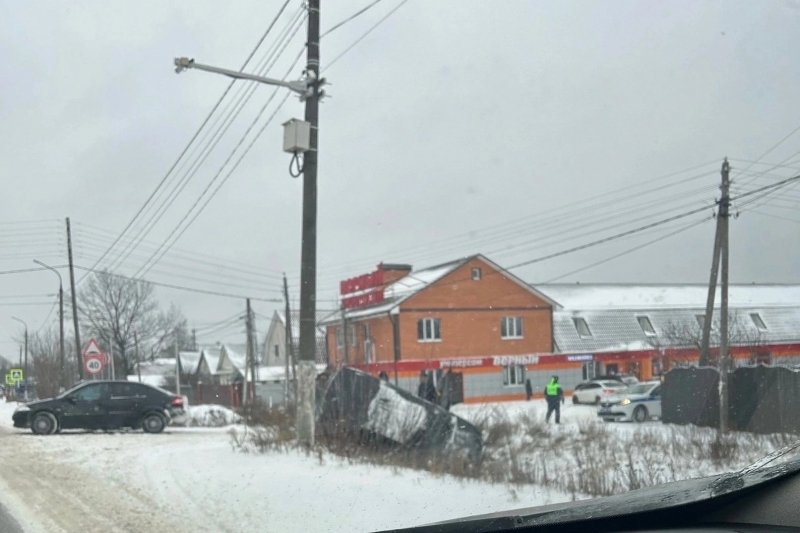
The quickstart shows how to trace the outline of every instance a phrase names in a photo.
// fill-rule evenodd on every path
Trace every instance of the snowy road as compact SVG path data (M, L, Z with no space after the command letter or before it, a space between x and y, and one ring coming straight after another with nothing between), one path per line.
M0 485L4 497L0 499L30 531L102 532L164 531L177 532L230 532L253 528L262 531L370 531L409 526L506 509L564 501L568 496L557 492L528 489L512 491L505 486L469 481L410 470L354 464L333 456L313 457L299 453L247 454L232 449L227 429L171 429L159 436L139 433L76 433L39 437L9 427L12 407L0 403Z

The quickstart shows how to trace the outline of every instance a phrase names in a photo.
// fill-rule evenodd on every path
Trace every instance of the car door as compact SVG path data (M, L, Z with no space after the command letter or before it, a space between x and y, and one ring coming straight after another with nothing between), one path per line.
M598 394L600 387L599 383L589 383L580 391L579 398L580 403L594 403Z
M65 398L61 418L61 427L67 429L94 429L100 427L104 413L101 402L106 393L108 385L107 383L90 383L74 391Z
M651 416L655 416L661 419L661 385L659 385L650 391L650 397L647 403L649 412Z
M138 418L137 415L142 398L139 393L138 384L124 381L121 381L108 384L107 394L101 401L102 408L104 412L103 426L109 428L132 427Z

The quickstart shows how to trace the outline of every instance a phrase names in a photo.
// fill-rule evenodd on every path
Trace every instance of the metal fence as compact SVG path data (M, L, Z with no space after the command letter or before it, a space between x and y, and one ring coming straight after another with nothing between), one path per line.
M786 367L758 365L738 368L729 374L729 396L728 417L730 429L760 433L800 433L800 372ZM666 375L662 391L662 419L664 423L687 424L711 427L719 427L719 374L716 368L685 368L672 370Z

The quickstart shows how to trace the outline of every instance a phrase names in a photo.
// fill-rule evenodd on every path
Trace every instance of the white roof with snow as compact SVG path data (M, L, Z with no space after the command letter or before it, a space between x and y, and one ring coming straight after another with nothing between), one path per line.
M545 284L535 285L536 289L558 303L562 310L626 309L705 308L707 296L707 285L697 284ZM729 286L729 306L734 307L763 307L800 306L800 285L769 284L765 285L743 284L734 284ZM718 286L714 305L719 305L720 295Z

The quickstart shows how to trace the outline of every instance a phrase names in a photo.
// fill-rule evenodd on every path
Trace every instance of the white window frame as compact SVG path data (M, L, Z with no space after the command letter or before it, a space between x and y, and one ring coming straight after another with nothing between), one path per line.
M441 332L441 319L437 317L427 317L418 319L417 328L418 342L424 343L429 342L441 342L442 335ZM422 337L420 337L420 324L422 324ZM438 331L438 337L435 335Z
M637 315L636 318L639 325L642 330L647 337L655 337L658 335L650 319L647 315ZM649 326L649 331L647 330ZM646 328L645 323L647 326Z
M337 326L335 330L336 342L336 347L340 349L344 349L344 339L342 333L342 326ZM348 347L354 347L356 342L355 326L349 323L348 328L349 338Z
M501 318L501 339L505 340L516 339L522 339L524 334L523 324L523 320L521 316L505 316Z
M471 279L475 281L478 281L482 279L482 269L479 267L473 267L471 270Z
M524 365L512 365L503 367L503 385L506 387L519 387L525 385L526 373L526 369Z
M592 332L590 327L589 329L588 323L585 318L581 317L573 317L573 323L577 333L580 338L584 339L589 338L593 338ZM582 323L585 328L587 333L581 333L581 328L579 327L579 323Z

